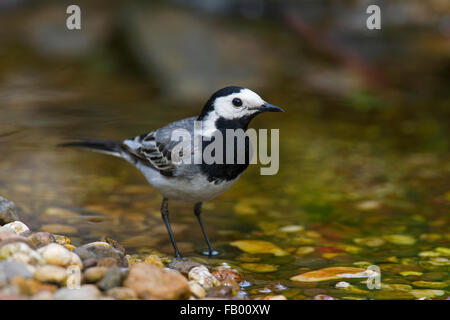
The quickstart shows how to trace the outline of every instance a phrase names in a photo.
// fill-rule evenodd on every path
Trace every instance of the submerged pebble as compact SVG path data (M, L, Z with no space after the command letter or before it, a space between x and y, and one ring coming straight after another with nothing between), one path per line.
M419 253L419 256L423 258L430 257L438 257L442 255L438 252L434 251L423 251Z
M168 267L172 269L176 270L183 274L183 275L188 276L189 272L192 268L201 266L203 265L199 263L190 259L175 259L171 262L170 262Z
M443 256L450 256L450 248L443 247L439 247L434 250L439 253Z
M206 295L206 291L197 281L191 280L187 283L189 284L189 288L192 294L197 298L201 299L205 297Z
M170 267L184 272L186 277L176 270L165 268L166 261L156 254L144 256L138 254L134 264L128 268L128 259L133 260L131 256L126 256L124 246L106 236L98 241L75 247L67 236L55 234L45 231L31 233L23 223L15 221L5 226L0 230L0 261L0 286L6 286L6 290L23 295L18 298L28 297L35 300L53 299L161 299L182 299L190 297L203 298L209 294L216 297L242 297L240 285L244 280L236 270L223 263L212 274L206 266L188 259L177 259L170 262ZM60 214L59 210L51 209L47 213L51 215ZM93 285L78 286L82 283L92 283ZM57 232L65 232L60 227ZM0 295L7 291L1 290Z
M38 281L31 279L26 278L19 276L13 278L11 282L18 290L21 295L30 296L34 296L41 292L46 292L51 294L57 290L57 286L49 284L44 284Z
M399 275L406 276L404 277L409 276L420 276L424 273L417 271L403 271L399 273L401 274Z
M423 240L430 242L435 242L440 240L444 237L440 234L432 233L428 233L426 234L422 234L420 235L420 239Z
M237 214L242 215L255 215L257 212L257 210L252 206L246 202L242 201L240 201L235 205L234 210Z
M92 242L76 248L74 251L82 260L86 260L92 258L98 260L104 258L111 258L115 260L119 266L124 267L128 267L128 262L123 252L120 251L112 247L109 243L105 242L98 241L96 242Z
M55 207L50 207L46 209L43 214L47 216L53 216L65 218L69 218L72 217L77 216L80 214L78 212L70 210L70 209Z
M121 274L120 269L116 266L112 266L114 267L109 268L105 274L102 280L99 281L98 286L101 289L105 291L120 286L121 282Z
M101 238L100 241L105 242L109 244L115 249L122 253L123 254L125 254L125 248L117 241L111 238L106 236Z
M287 300L287 298L283 295L271 295L264 297L263 301L264 300Z
M356 208L362 211L370 211L375 210L381 207L381 202L376 200L366 200L356 204Z
M416 240L411 236L410 235L394 234L390 234L392 235L387 235L383 236L384 239L389 242L394 244L401 245L411 245L415 244Z
M58 235L54 234L54 236L56 243L60 244L61 245L71 244L71 242L70 238L66 237L67 236Z
M46 224L41 227L41 231L58 234L75 234L78 232L77 228L73 227L73 226L58 224Z
M443 296L445 293L446 292L442 290L422 289L415 289L410 291L410 293L415 297L419 299L424 298L433 298Z
M314 300L335 300L335 298L331 296L323 294L319 294L315 296L314 295Z
M243 251L253 254L265 253L272 254L276 256L284 256L289 254L285 251L271 242L259 240L240 240L230 243L231 245L237 247Z
M32 300L54 300L54 295L52 292L45 290L41 291L40 291L29 298Z
M0 226L0 234L4 234L3 235L10 233L8 234L16 234L14 230L14 229L11 228L6 226Z
M125 287L115 287L106 291L106 295L109 296L113 297L114 299L123 300L132 300L137 299L137 295L136 294L132 289Z
M7 228L11 228L16 234L21 235L31 230L22 222L20 221L14 221L4 225L3 227Z

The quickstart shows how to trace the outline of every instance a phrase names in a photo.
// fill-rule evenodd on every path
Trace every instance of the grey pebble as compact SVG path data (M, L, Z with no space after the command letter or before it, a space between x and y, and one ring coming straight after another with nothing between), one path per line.
M15 221L19 220L19 216L18 216L16 207L14 203L0 196L0 225L2 225Z

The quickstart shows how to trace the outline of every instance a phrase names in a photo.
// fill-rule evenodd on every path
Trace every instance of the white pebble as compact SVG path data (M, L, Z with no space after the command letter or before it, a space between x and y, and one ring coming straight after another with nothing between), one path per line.
M338 288L346 288L350 286L350 283L343 281L339 281L341 282L336 283L335 287Z
M81 269L83 268L83 264L81 258L76 254L72 252L71 253L71 260L69 264L71 266L77 266Z
M69 266L73 258L73 253L67 249L60 245L55 243L51 243L39 249L38 251L46 261L49 264L61 266Z
M20 221L15 221L2 226L5 227L13 229L16 234L18 234L18 235L30 230L25 224Z

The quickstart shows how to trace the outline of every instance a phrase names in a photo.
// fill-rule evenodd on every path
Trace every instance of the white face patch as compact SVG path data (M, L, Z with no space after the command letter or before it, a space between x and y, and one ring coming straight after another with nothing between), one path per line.
M265 102L259 95L252 91L248 89L243 89L238 93L234 93L227 96L217 98L214 103L214 109L216 114L220 117L227 119L232 119L239 118L250 115L259 111L251 108L257 108L264 104ZM232 99L239 98L242 102L242 106L235 106Z

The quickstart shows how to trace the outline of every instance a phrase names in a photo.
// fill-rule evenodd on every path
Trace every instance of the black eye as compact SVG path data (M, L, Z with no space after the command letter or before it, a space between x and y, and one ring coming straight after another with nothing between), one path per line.
M238 98L234 98L232 101L233 105L237 107L243 106L242 105L242 100Z

